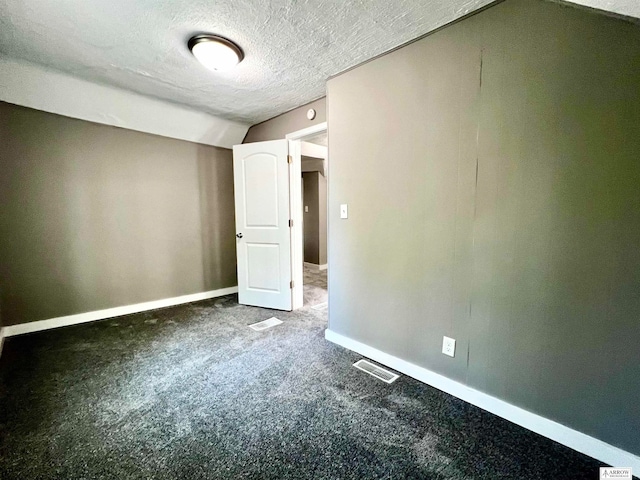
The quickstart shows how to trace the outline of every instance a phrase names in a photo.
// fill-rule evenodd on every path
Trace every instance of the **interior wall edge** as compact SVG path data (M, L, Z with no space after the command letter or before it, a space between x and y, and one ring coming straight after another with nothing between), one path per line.
M225 288L146 302L71 315L43 320L11 325L3 327L4 331L2 337L8 337L79 324L106 319L163 308L214 298L236 293L238 292L238 286L234 286Z
M93 83L28 62L19 61L5 57L0 57L0 100L14 104L69 117L206 145L228 148L241 143L249 129L250 125L232 121L165 101L145 96L119 88Z
M337 333L328 328L324 331L326 340L341 346L460 399L527 429L609 465L631 467L633 471L640 471L640 457L600 440L544 417L528 411L424 368Z

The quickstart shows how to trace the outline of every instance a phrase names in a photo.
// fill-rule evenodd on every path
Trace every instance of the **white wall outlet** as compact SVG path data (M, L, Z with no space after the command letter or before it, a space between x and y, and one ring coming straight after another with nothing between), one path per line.
M343 219L347 219L348 217L348 205L346 204L341 204L340 207L340 218Z
M304 208L305 213L308 213L309 209L308 205L307 207L306 205Z
M455 355L455 343L456 343L455 339L450 338L445 336L443 336L443 338L442 353L449 356L454 357Z

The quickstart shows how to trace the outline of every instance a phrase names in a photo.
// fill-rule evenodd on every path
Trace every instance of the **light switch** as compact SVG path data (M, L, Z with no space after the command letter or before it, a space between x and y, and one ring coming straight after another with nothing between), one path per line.
M348 217L348 208L347 204L341 204L340 207L340 218L343 219L347 219Z
M305 213L308 213L309 209L308 206L305 206L304 209Z

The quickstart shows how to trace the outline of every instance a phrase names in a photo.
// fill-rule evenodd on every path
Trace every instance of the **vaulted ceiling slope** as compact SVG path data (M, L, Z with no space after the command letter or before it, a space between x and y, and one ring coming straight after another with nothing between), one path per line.
M236 0L59 0L1 0L0 5L0 52L6 57L28 61L89 81L113 86L176 103L222 118L246 124L254 124L325 95L325 81L328 77L402 44L488 4L491 0ZM186 46L188 37L200 32L212 32L233 39L245 50L246 58L236 69L225 73L213 73L206 70L192 57ZM640 17L640 2L636 0L579 0L574 2L632 17Z

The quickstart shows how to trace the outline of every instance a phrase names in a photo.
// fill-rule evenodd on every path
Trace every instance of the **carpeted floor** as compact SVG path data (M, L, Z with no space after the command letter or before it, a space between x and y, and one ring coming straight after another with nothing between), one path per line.
M304 306L317 306L327 302L328 295L327 286L327 270L320 271L312 267L305 265L304 270L303 282L304 284Z
M567 479L598 478L599 463L405 376L389 386L350 366L361 356L325 341L326 313L308 307L292 313L238 306L235 295L191 304L8 339L0 362L0 477L4 479L234 479L238 478L261 479ZM273 316L285 323L259 333L246 326Z

